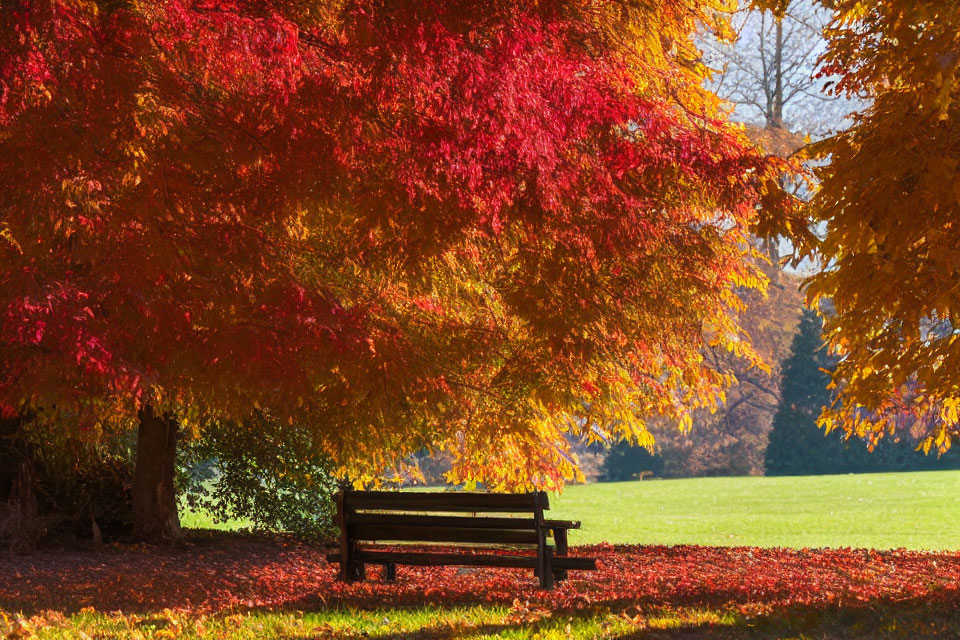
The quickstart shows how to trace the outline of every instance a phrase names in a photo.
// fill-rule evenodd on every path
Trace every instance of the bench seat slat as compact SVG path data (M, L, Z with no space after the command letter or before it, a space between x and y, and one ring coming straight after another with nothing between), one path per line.
M358 558L372 564L389 562L421 566L455 565L460 566L495 566L529 568L535 568L536 557L530 556L424 552L382 551L372 551L358 550ZM567 556L553 556L553 566L558 569L571 570L597 570L596 558ZM339 553L332 552L327 554L327 560L335 564L339 562Z
M532 518L526 517L501 517L430 515L391 513L354 513L347 516L347 523L351 525L397 525L431 527L461 527L499 529L523 529L534 530L534 522Z
M547 502L546 494L504 494L456 492L429 493L385 491L348 492L347 504L352 510L365 509L391 511L488 512L533 512L538 495L542 496L541 501Z
M478 566L522 568L536 568L537 556L449 553L386 551L361 551L357 552L360 560L371 564L391 562L398 564L420 566Z
M385 542L389 541L424 542L480 543L501 544L537 544L537 533L531 529L526 530L516 529L497 529L469 527L414 526L386 524L382 525L348 525L350 538L359 541L372 541Z

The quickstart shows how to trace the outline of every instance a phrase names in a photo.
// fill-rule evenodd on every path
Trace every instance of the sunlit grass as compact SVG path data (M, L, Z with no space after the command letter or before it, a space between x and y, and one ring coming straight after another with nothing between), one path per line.
M225 613L209 616L168 611L146 615L116 612L106 613L89 610L69 616L50 612L26 618L0 619L0 637L45 640L145 640L149 639L218 640L480 640L487 639L526 640L664 640L678 638L716 640L818 639L822 640L871 639L957 638L960 634L960 617L952 607L898 606L890 605L842 610L811 609L748 613L734 609L631 607L619 612L601 611L572 614L527 608L520 603L512 608L482 606L455 608L419 607L366 610L286 611L262 611Z
M954 497L960 493L960 471L793 477L706 478L594 484L568 487L561 496L551 496L551 516L581 520L583 529L570 532L571 544L590 544L600 542L642 544L694 544L716 546L852 547L960 550L960 503Z
M315 612L276 612L264 611L205 616L169 611L147 615L86 611L70 616L49 613L21 619L10 618L0 633L19 633L42 640L64 640L68 638L110 638L114 639L177 638L196 640L309 639L358 638L389 640L410 637L448 640L498 638L521 640L569 640L573 638L626 638L641 630L703 628L733 625L743 621L741 616L731 613L702 610L661 610L620 612L599 612L571 615L527 607L519 603L512 608L482 606L446 609L431 607L399 609L357 610L350 609Z
M217 521L207 513L200 511L183 510L180 515L180 523L182 527L198 529L210 529L234 531L251 528L253 524L252 521L241 519L231 519L224 522Z
M632 544L695 544L715 546L854 547L960 550L960 503L952 497L960 494L960 471L925 472L769 478L763 477L709 478L602 483L567 487L560 496L551 496L551 517L581 520L582 529L570 532L571 544L591 544L601 542ZM215 522L208 514L184 512L181 517L182 526L194 528L238 529L251 526L249 521Z

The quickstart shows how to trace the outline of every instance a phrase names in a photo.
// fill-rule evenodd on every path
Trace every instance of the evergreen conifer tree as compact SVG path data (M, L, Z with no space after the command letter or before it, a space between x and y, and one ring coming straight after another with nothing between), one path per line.
M843 443L838 441L837 433L825 438L823 431L816 427L816 420L823 406L829 403L830 393L827 387L830 381L829 371L835 362L821 345L821 321L814 311L805 310L791 348L791 352L783 367L780 404L775 415L765 458L766 475L802 475L832 473L838 472L842 462Z
M775 416L765 457L765 475L808 475L948 469L960 467L960 455L952 451L942 456L924 455L916 450L916 442L905 433L881 440L873 451L869 451L865 442L857 438L846 439L843 431L839 429L827 434L817 426L816 422L822 408L830 403L831 395L827 388L836 359L828 353L821 338L822 322L814 311L805 310L791 348L791 354L784 364L781 388L781 400Z
M603 479L607 481L625 481L637 479L640 473L648 472L655 477L662 476L664 465L663 460L659 455L650 453L645 447L638 446L628 441L619 441L613 445L605 458L602 473Z

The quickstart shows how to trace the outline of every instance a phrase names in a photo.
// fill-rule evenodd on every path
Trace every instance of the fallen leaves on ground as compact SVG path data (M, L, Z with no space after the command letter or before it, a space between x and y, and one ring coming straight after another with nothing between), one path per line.
M598 572L575 572L553 591L540 591L530 570L449 567L435 568L399 567L397 583L381 583L378 568L368 568L369 580L349 585L336 580L337 566L326 562L324 549L288 540L229 538L176 548L108 547L98 551L43 552L0 559L0 609L10 612L58 611L68 614L85 610L170 614L178 611L205 614L264 607L306 608L489 604L513 607L519 617L536 617L543 608L554 612L604 609L628 611L635 606L731 606L748 615L791 606L869 606L873 603L917 600L959 602L960 554L839 549L809 550L683 546L588 546L575 548L573 554L597 557Z

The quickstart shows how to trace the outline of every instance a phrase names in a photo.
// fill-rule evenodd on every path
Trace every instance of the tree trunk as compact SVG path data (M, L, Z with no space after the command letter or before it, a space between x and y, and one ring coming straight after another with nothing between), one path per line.
M10 495L17 481L17 476L19 469L18 465L21 457L15 445L22 422L18 416L11 418L0 418L0 499L4 499Z
M138 437L132 496L133 508L134 538L140 541L157 542L179 538L180 530L174 480L176 457L176 441L180 424L170 415L157 416L151 407L145 406L139 413Z
M30 552L43 534L43 524L38 514L38 504L35 491L36 483L35 467L29 448L17 448L24 445L19 439L19 432L24 422L20 417L0 419L0 437L5 445L0 451L2 455L2 467L0 467L0 499L6 499L6 504L0 504L0 538L9 539L11 551L22 553Z
M776 128L783 128L783 106L784 102L783 81L783 53L784 47L782 18L777 17L776 20L776 40L774 66L775 79L774 100L772 112L772 126Z
M43 526L38 514L38 506L35 491L35 475L33 461L24 459L20 464L18 476L13 485L8 503L9 513L12 523L11 551L18 553L27 553L33 550L36 544L43 533Z

